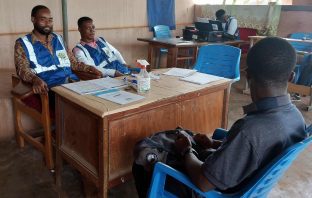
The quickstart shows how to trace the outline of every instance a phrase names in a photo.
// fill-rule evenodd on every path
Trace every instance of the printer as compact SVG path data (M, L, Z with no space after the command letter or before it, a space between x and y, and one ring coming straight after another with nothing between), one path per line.
M223 31L221 22L209 20L209 22L195 22L195 26L198 31L196 32L197 38L198 41L211 42L218 42L223 41Z
M188 40L188 41L193 39L193 34L194 36L197 32L196 28L193 26L186 26L183 30L183 40Z

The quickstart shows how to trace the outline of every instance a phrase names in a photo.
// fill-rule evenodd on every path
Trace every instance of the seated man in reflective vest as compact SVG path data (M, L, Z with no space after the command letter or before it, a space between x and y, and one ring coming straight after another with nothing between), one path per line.
M221 9L217 11L215 15L216 15L216 19L221 22L222 22L223 29L224 31L224 35L222 35L226 38L235 39L239 39L239 35L238 24L237 19L233 17L226 14L225 10Z
M38 5L33 8L31 14L31 18L34 28L32 32L16 40L14 55L16 70L18 75L24 82L31 83L34 93L39 94L47 93L51 87L66 83L71 79L74 80L79 80L72 70L88 72L97 75L101 75L101 73L93 67L77 62L71 52L67 51L66 47L61 36L53 32L53 19L50 11L46 6ZM50 93L49 94L50 99L54 99Z
M78 21L78 29L81 35L81 39L80 43L76 45L76 46L73 50L73 52L78 61L86 64L91 65L98 69L105 76L115 77L131 73L129 69L125 64L127 64L117 49L114 48L114 47L101 37L95 37L95 27L91 18L87 17L81 17Z

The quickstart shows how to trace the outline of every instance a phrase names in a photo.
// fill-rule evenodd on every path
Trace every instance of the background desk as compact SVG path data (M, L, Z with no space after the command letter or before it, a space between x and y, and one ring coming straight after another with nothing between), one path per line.
M203 132L210 135L217 127L227 128L228 102L229 98L230 80L222 80L206 85L197 85L178 80L178 78L174 77L161 75L161 80L151 82L153 88L145 95L146 99L127 105L119 105L91 95L79 95L63 87L56 87L51 89L56 93L56 130L57 134L56 145L56 171L57 183L59 187L61 181L60 172L62 168L62 160L65 160L79 171L99 188L100 197L107 197L107 189L124 182L131 177L131 168L133 160L132 154L134 146L137 141L158 131L173 129L178 126L198 132Z
M222 44L231 45L239 47L240 44L246 43L246 41L237 40L220 42L208 42L186 41L179 38L163 38L165 39L157 38L139 38L136 40L146 42L148 43L148 61L151 65L151 68L155 68L153 64L154 62L154 58L155 50L159 50L160 48L164 48L168 49L167 62L167 67L177 67L177 61L182 59L188 59L191 57L178 57L178 50L182 48L184 48L193 49L194 51L192 59L193 59L193 64L195 63L197 55L197 48L200 46L211 44Z
M307 40L299 39L288 38L284 38L280 37L283 39L288 41L289 42L296 42L305 43L312 44L312 40L311 39ZM258 41L262 39L266 38L266 36L251 36L247 37L250 39L250 47L251 47Z

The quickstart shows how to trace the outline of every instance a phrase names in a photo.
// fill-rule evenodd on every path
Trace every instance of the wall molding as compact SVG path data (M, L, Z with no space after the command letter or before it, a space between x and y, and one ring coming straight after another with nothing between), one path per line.
M146 25L141 25L143 26L129 26L113 27L104 27L96 28L97 31L110 30L127 29L135 29L146 28L150 28ZM5 33L0 33L0 36L7 36L14 35L18 35L22 34L22 35L30 33L32 31L29 31L25 32L21 32ZM193 23L178 23L180 24L176 24L176 26L186 26L191 24ZM72 32L76 32L79 30L75 29L70 29L67 31ZM55 30L52 32L62 33L62 30Z
M307 5L301 6L303 5L296 5L298 6L292 5L285 5L281 7L282 11L312 11L312 6Z

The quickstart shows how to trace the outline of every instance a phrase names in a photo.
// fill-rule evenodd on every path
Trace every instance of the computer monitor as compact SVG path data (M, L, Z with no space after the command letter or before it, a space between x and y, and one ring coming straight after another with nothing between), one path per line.
M212 26L213 25L207 22L195 22L195 28L200 32L208 32L213 31Z
M196 33L198 37L197 38L198 41L203 41L214 42L221 41L222 39L223 30L222 27L222 23L219 21L215 21L209 20L209 23L201 22L195 22L195 26L198 31L197 33Z
M213 31L223 31L222 24L220 21L214 20L209 20L210 25L211 24Z

